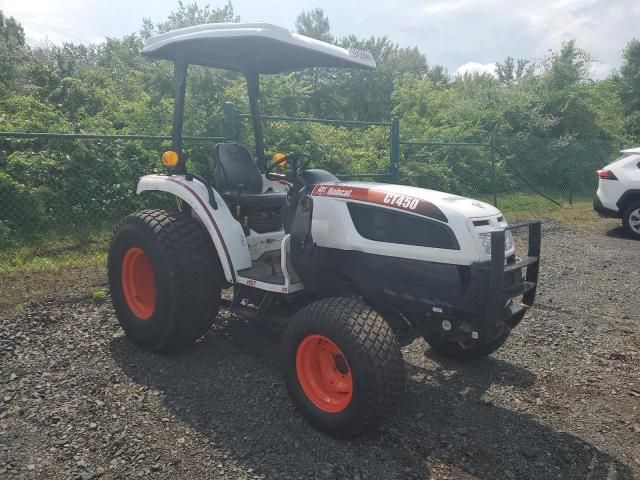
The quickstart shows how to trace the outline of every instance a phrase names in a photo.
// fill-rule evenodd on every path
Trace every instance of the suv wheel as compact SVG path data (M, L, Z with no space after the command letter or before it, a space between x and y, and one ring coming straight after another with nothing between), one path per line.
M635 202L628 206L625 210L622 219L623 225L629 234L636 239L640 239L640 202Z

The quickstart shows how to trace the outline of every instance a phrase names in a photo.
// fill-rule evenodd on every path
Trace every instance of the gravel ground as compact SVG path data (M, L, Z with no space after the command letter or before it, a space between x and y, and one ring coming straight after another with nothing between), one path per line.
M468 366L444 361L431 353L425 343L419 340L404 349L409 375L406 393L398 409L377 432L351 441L335 441L306 426L289 402L277 366L278 333L264 326L249 324L222 312L217 326L190 350L173 356L152 355L137 350L122 336L109 302L99 304L85 298L70 298L32 303L20 315L4 316L0 321L0 478L66 479L71 478L269 479L274 478L427 479L619 479L640 478L640 318L637 307L640 243L624 238L616 228L606 236L570 231L554 224L544 227L544 254L538 302L502 349L491 357Z

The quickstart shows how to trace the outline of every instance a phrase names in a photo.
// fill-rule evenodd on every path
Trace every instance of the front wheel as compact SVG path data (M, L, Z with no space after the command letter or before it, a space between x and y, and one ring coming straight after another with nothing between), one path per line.
M145 210L126 216L116 229L110 245L108 260L109 289L118 321L129 339L138 346L151 351L171 351L190 344L203 335L210 327L219 309L223 279L221 267L212 242L204 227L194 217L175 211Z
M361 301L350 298L327 298L311 304L295 315L283 335L281 361L285 383L292 401L306 419L316 428L336 437L350 437L359 434L366 428L372 428L383 420L394 407L404 388L405 374L404 361L395 335L383 317Z
M640 239L640 202L635 202L624 210L623 217L622 216L623 225L627 231L633 238Z

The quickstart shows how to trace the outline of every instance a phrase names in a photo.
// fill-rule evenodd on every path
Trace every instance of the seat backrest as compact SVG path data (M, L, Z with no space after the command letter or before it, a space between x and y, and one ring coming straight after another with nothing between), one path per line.
M262 192L263 183L261 174L253 157L249 151L242 145L233 143L224 143L216 145L214 152L215 160L215 185L217 190L222 193L227 192L238 192L254 194Z

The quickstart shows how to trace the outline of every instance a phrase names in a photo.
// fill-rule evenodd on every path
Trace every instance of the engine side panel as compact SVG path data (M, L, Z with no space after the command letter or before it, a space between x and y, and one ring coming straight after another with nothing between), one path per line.
M347 204L347 200L320 196L313 196L313 202L314 206L312 228L312 236L318 247L365 252L369 254L439 263L468 266L479 260L478 248L465 220L457 216L451 216L446 224L455 235L459 246L458 250L417 246L375 241L364 238L358 232L352 220ZM365 204L371 204L366 202L355 202ZM388 208L381 205L377 208ZM397 212L402 215L406 212Z
M392 305L406 312L410 311L460 317L481 317L485 311L488 288L488 275L486 271L474 267L377 255L363 252L341 250L316 246L312 252L307 252L301 262L294 256L294 267L304 283L307 289L320 296L338 296L361 295L373 303Z

